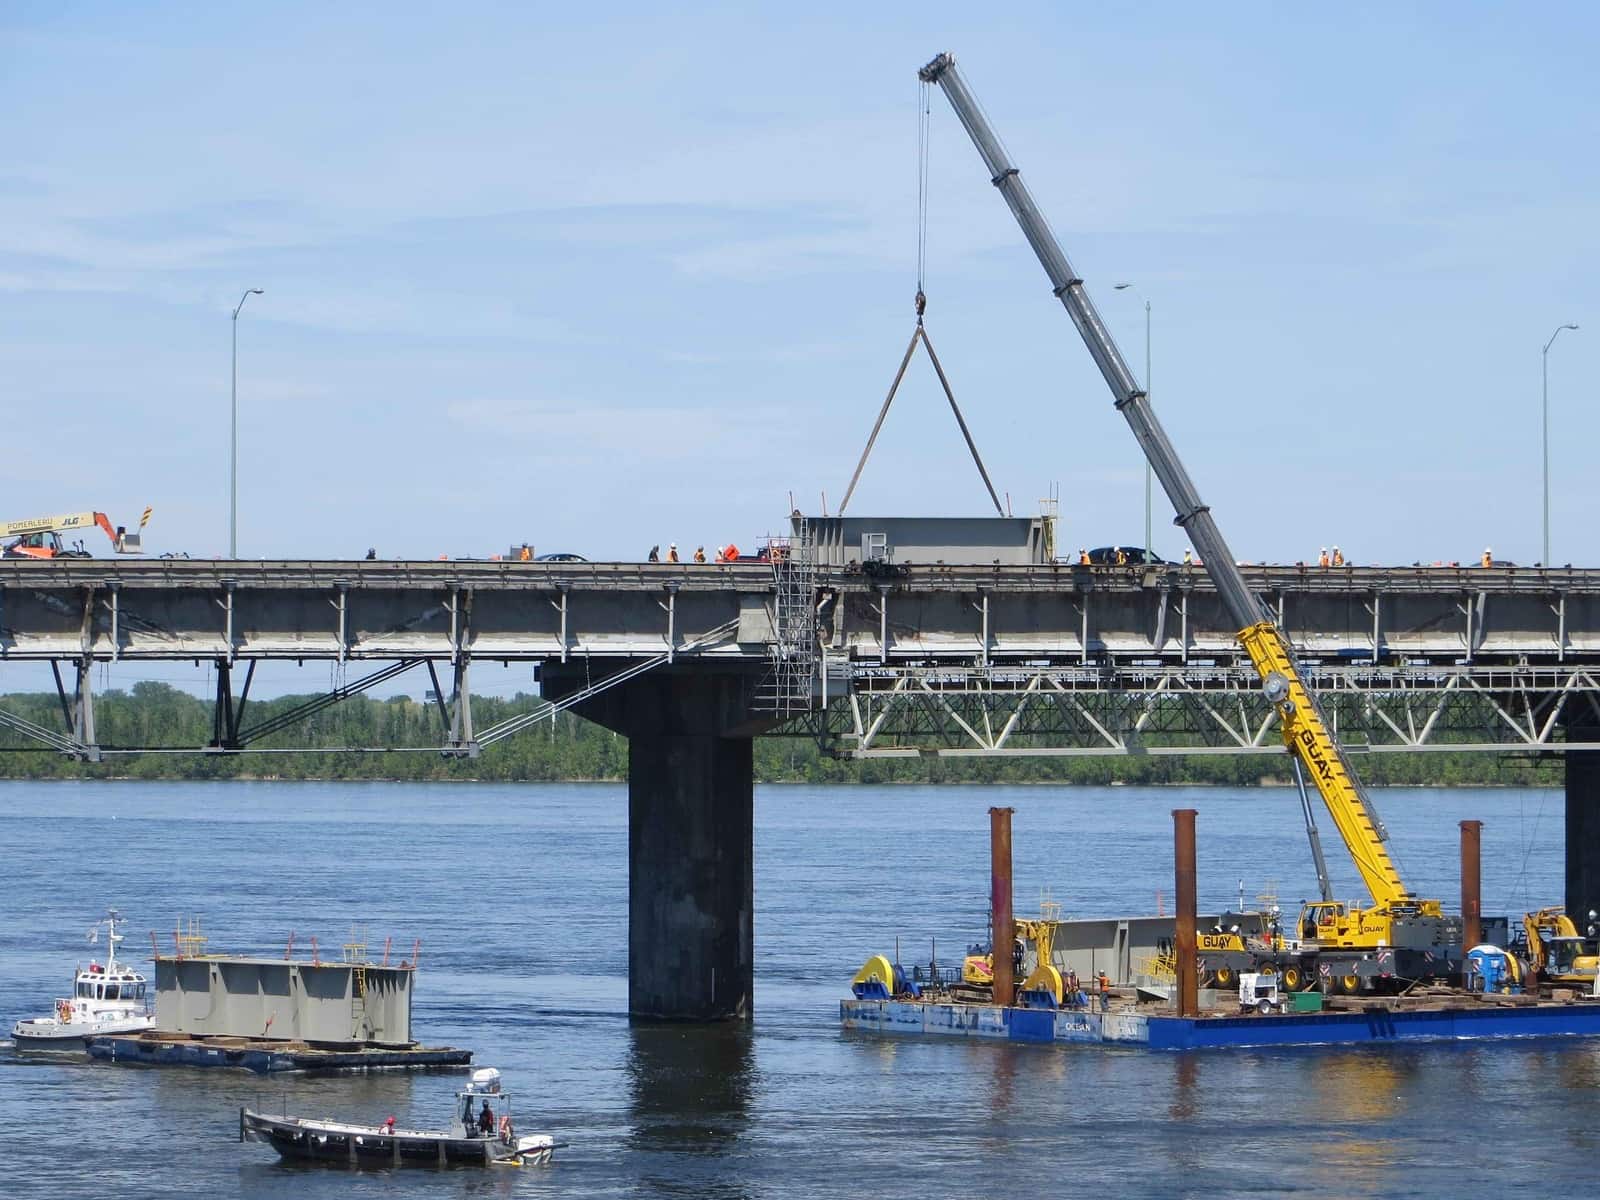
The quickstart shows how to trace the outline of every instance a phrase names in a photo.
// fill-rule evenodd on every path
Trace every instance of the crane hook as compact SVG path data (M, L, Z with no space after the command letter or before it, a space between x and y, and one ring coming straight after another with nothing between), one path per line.
M926 297L924 292L919 288L915 296L914 304L919 326L921 324L926 305Z

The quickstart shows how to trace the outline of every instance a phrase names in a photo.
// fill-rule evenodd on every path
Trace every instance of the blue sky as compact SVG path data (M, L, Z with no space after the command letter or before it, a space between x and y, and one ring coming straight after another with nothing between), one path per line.
M0 370L13 432L0 519L96 506L125 521L152 503L151 551L226 552L229 312L244 287L264 287L240 318L240 550L246 556L484 556L518 540L598 558L640 557L651 543L751 543L800 506L836 505L911 330L915 264L917 66L951 49L1132 361L1143 366L1141 303L1111 284L1132 279L1154 306L1154 403L1240 559L1294 561L1337 541L1356 562L1539 557L1540 346L1560 322L1581 323L1550 352L1554 561L1600 564L1597 384L1600 380L1600 171L1594 51L1600 12L1586 5L1240 6L733 6L669 13L650 6L344 5L178 6L10 3L0 14ZM1143 466L1129 432L942 96L933 96L928 325L996 482L1020 513L1059 483L1064 547L1142 540ZM987 501L929 369L919 362L896 404L850 511L982 514ZM1173 558L1184 548L1161 506L1155 547Z

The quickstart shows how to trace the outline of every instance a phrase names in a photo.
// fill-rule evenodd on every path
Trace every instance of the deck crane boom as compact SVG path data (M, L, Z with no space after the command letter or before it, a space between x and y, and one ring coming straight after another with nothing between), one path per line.
M1277 710L1285 743L1315 784L1374 903L1365 909L1329 903L1308 906L1319 944L1356 950L1417 947L1417 964L1459 957L1459 944L1451 955L1439 901L1417 899L1404 884L1386 848L1387 833L1309 689L1302 682L1288 642L1269 611L1251 591L1212 516L1153 411L1148 394L1136 380L1083 285L949 54L941 54L919 71L921 82L942 89L1048 276L1053 292L1071 317L1174 509L1231 619L1240 627L1238 638L1261 677L1265 695ZM1352 978L1368 979L1367 968L1351 966Z

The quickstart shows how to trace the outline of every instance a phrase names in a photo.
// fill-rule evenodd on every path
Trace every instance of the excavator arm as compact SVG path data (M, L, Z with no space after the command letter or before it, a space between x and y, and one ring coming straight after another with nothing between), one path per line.
M1384 907L1415 905L1385 847L1387 832L1360 786L1341 746L1331 733L1315 699L1302 682L1286 638L1253 592L1154 412L1146 390L1138 384L1074 269L949 54L941 54L918 72L923 83L943 90L1048 276L1052 291L1067 311L1109 387L1113 397L1175 509L1176 523L1186 531L1231 618L1238 624L1240 640L1262 678L1265 694L1277 709L1287 747L1300 760L1322 798L1374 901Z

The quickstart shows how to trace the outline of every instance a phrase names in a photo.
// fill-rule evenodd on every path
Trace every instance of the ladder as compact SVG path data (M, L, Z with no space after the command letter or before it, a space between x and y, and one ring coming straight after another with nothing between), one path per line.
M352 1008L351 1012L354 1031L359 1035L366 1023L366 967L363 962L355 965L352 971Z
M367 989L366 969L369 961L367 954L367 936L365 927L352 926L350 938L342 947L344 962L351 965L351 1011L353 1031L358 1037L368 1023L366 999Z
M774 639L769 645L769 668L757 690L756 708L784 718L812 709L814 701L818 658L818 626L816 606L814 546L809 523L800 520L786 546L776 539L769 546L774 581Z

